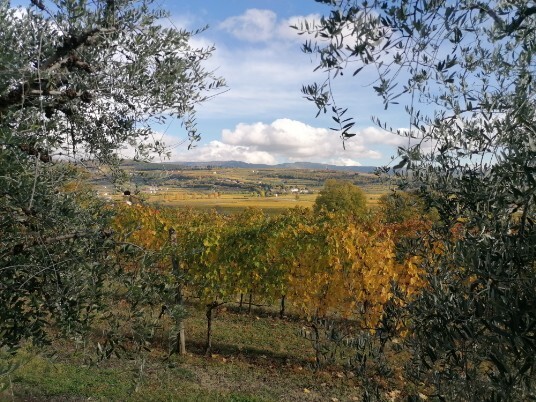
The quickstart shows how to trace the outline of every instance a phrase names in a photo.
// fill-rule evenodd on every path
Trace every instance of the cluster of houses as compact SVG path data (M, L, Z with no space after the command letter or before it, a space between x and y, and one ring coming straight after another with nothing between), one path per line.
M290 189L290 193L297 194L312 194L313 192L313 191L306 188L300 189L295 187Z
M302 188L294 187L289 188L285 186L277 187L278 189L272 188L268 185L264 185L265 193L277 197L282 194L291 194L295 195L304 194L312 194L314 190L311 190L306 187ZM102 189L97 191L97 195L109 201L112 201L112 196L113 190L108 190L107 186L103 186ZM147 194L156 194L163 191L169 191L169 187L164 188L156 186L149 186L143 191ZM230 183L228 184L236 185L245 184L238 180L228 179L228 178L223 181ZM125 191L124 196L130 196L130 191ZM258 183L262 185L262 181Z

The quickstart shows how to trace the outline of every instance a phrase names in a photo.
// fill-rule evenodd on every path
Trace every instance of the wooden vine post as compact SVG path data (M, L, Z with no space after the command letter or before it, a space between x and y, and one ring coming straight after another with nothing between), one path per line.
M285 303L286 295L282 295L281 297L280 308L279 315L280 319L283 319L285 314Z
M183 308L183 301L181 277L180 276L179 262L174 249L171 255L172 271L176 279L177 285L175 299L176 304L181 308ZM175 352L180 355L186 355L186 345L185 336L184 319L180 318L177 323L177 340ZM171 245L174 247L177 245L177 233L172 227L169 231L169 237Z
M207 335L205 347L205 353L207 356L210 352L212 347L212 329L213 311L219 307L220 306L224 304L224 302L218 303L220 302L214 301L212 302L207 304L206 307L207 329Z

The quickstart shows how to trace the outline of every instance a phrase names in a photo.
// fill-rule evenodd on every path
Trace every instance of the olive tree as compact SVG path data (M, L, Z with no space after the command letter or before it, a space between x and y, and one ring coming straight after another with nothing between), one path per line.
M179 118L193 143L199 138L195 121L195 106L214 94L225 83L203 67L213 48L194 48L191 38L197 33L175 28L165 13L148 0L30 0L27 7L13 8L7 0L0 1L0 346L17 346L27 338L39 343L46 339L47 329L51 324L63 323L61 328L71 331L82 331L100 305L103 281L111 271L112 260L108 252L114 247L106 222L107 210L81 182L81 169L96 168L102 163L112 166L120 159L121 148L128 147L134 149L138 158L146 157L150 151L165 152L165 145L152 138L151 123Z
M399 148L397 164L391 168L404 179L404 186L419 193L429 207L434 207L440 218L430 233L430 241L421 243L420 254L430 245L434 246L422 260L428 283L425 291L409 304L411 333L406 342L414 351L415 360L407 375L417 384L423 381L434 386L430 394L442 400L522 400L534 398L534 371L536 367L536 305L534 297L536 261L536 228L534 221L536 194L536 2L529 0L490 1L464 0L318 0L330 6L330 13L314 23L305 23L299 28L316 37L303 45L304 51L318 55L319 67L326 74L324 82L305 86L302 91L321 111L333 113L344 142L354 136L353 120L341 117L346 110L337 104L332 81L347 72L359 78L365 70L376 75L372 89L382 98L386 108L404 106L409 118L409 126L403 130L392 130L386 122L373 118L379 126L408 138L407 146Z

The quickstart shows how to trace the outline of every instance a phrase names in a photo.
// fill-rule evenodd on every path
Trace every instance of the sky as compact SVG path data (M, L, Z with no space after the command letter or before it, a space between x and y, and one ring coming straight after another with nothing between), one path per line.
M194 30L208 25L208 30L192 38L192 44L200 47L215 46L216 50L205 66L226 80L228 90L197 107L197 125L202 139L189 151L184 130L178 120L162 126L154 126L155 138L167 144L171 155L170 159L160 161L214 161L233 160L254 163L272 164L303 161L342 165L378 166L388 164L399 146L405 144L406 139L384 131L375 126L370 117L376 116L395 128L407 127L409 118L403 111L391 108L385 111L381 100L372 89L373 76L362 73L355 77L350 73L335 79L334 88L338 104L348 108L347 116L353 117L356 123L353 130L356 134L344 146L339 134L329 129L334 123L329 114L316 117L317 110L314 104L304 99L301 90L303 85L322 81L326 78L322 71L313 72L317 62L313 56L304 54L300 49L305 38L289 25L299 25L300 21L317 19L329 13L329 7L311 0L156 0L162 7L170 12L169 20L162 23L190 30ZM27 1L14 0L12 4L19 5Z
M385 111L380 98L375 95L369 81L349 75L335 79L335 91L338 103L349 109L347 113L355 119L355 136L343 146L339 134L329 129L333 124L330 114L316 118L316 106L303 98L301 85L322 82L325 77L321 71L314 72L316 60L299 49L305 38L289 27L306 19L310 20L329 13L329 8L312 0L203 0L162 0L163 7L171 12L171 23L180 28L195 29L208 25L209 29L193 39L194 44L202 46L214 45L216 50L206 66L225 78L228 90L198 107L197 123L203 139L187 151L187 143L180 144L185 135L178 123L156 128L164 141L171 147L171 161L202 161L237 160L252 163L274 164L288 162L306 161L343 165L383 165L389 163L397 148L408 140L381 130L371 121L371 116L377 116L396 127L408 126L408 118L404 112L390 109Z

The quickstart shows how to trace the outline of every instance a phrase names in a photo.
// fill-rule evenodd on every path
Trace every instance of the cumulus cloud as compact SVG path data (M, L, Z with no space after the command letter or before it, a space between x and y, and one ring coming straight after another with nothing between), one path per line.
M305 36L299 35L297 30L290 26L300 27L306 21L312 27L315 21L320 21L320 15L316 14L311 14L303 16L295 16L284 19L278 19L277 14L271 10L263 9L248 9L241 15L229 17L219 24L218 28L231 34L237 39L248 42L262 42L275 41L279 42L284 41L302 42L309 37L305 33Z
M332 159L328 161L329 164L339 166L362 166L362 164L352 159L346 158L335 158L337 159Z
M289 119L279 119L268 125L263 123L247 124L238 124L234 130L223 130L222 137L224 142L234 145L243 145L255 147L261 147L271 152L285 154L291 154L297 156L314 156L319 146L327 146L328 134L326 129L312 127L301 122Z
M350 159L357 163L358 158L369 158L376 159L381 157L380 153L367 147L375 132L382 135L381 130L370 128L363 130L366 135L359 134L346 143L346 150L342 147L340 139L332 130L310 126L299 121L284 118L276 120L270 124L261 123L237 125L234 130L223 130L222 138L225 143L236 146L241 145L256 149L261 149L285 159L293 161L320 160L333 159L333 157L348 164Z
M228 161L235 160L250 163L273 164L277 163L275 157L268 152L258 149L246 146L238 145L232 145L214 140L205 145L201 146L190 151L172 155L172 160L177 160L188 161L192 160L204 162L215 161Z
M197 147L190 151L173 151L171 159L177 161L213 161L236 160L252 163L274 164L279 163L304 161L326 163L344 166L360 166L365 159L369 165L371 160L378 160L384 156L377 145L392 145L404 139L392 140L390 136L398 138L377 128L371 127L357 131L357 135L347 142L344 149L337 133L325 128L314 127L299 121L284 118L276 120L269 124L260 122L251 124L239 123L233 130L227 129L222 131L221 140L215 140Z
M239 39L250 42L263 42L272 38L274 32L277 19L276 13L270 10L252 9L248 9L242 15L230 17L220 23L219 28L230 33Z

